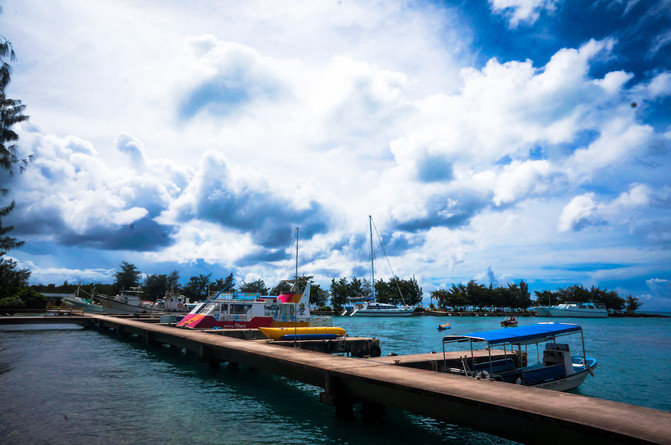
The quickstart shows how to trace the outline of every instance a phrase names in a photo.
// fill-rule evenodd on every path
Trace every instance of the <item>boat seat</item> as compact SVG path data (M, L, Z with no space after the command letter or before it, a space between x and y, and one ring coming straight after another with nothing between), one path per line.
M515 368L515 364L513 358L506 358L504 359L493 360L491 363L491 372L496 374L512 370ZM473 371L477 371L481 370L490 371L490 364L489 360L484 362L476 363L473 368Z
M560 379L566 376L564 364L558 364L551 366L523 371L522 375L524 384L530 386L553 380Z

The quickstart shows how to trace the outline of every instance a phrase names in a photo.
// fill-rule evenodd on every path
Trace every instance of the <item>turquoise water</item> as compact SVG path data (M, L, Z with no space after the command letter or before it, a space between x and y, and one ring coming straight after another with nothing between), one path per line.
M508 443L502 439L390 409L380 423L336 419L332 408L318 402L319 389L242 367L237 371L210 368L196 362L193 356L160 347L146 347L139 339L122 341L107 332L63 326L55 329L3 327L0 334L0 436L8 443L154 443L158 442L225 443L399 443ZM584 328L588 354L600 360L595 378L588 378L578 393L671 411L671 379L668 372L671 353L671 319L565 319L579 322ZM383 354L440 351L441 334L435 328L440 323L451 322L453 334L496 328L500 318L478 317L456 317L448 318L420 317L388 319L335 317L333 322L347 329L350 335L380 337ZM548 319L525 318L520 320L520 326Z

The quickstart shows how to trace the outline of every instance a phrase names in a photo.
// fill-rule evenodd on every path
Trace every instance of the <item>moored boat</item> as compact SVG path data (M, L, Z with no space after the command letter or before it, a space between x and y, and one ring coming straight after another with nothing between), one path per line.
M398 306L390 304L380 303L375 302L371 304L367 302L358 307L355 307L350 316L388 317L411 316L414 311L414 308L409 306Z
M500 323L502 327L514 327L518 325L518 323L517 319L513 316L510 317L504 320Z
M72 296L68 297L64 297L63 302L68 306L84 310L84 312L99 313L103 312L103 308L100 304L96 304L92 299L84 298L76 296Z
M264 296L252 293L219 293L212 299L199 304L176 325L188 328L225 328L229 329L271 327L308 327L311 321L309 304L310 286L308 281L303 294L282 294L278 296Z
M445 360L446 344L470 342L471 358L464 357L461 368L449 368L445 366L447 372L485 380L499 381L561 391L571 390L581 385L588 374L592 375L597 365L597 360L586 355L582 330L579 325L564 323L541 323L533 325L514 328L471 333L463 335L452 335L443 337L443 355ZM571 356L568 344L556 343L557 337L579 333L582 343L582 355ZM484 344L489 352L489 358L482 361L476 361L473 351L478 344ZM492 359L492 347L503 347L504 358ZM530 364L532 354L528 350L528 346L536 344L537 362ZM541 358L539 343L545 343Z
M112 314L132 314L165 313L164 309L158 307L151 303L143 302L140 298L140 289L129 289L131 290L123 291L118 295L111 297L100 295L95 295L95 300L99 302L103 308L103 313Z
M608 312L606 308L603 304L596 304L592 302L587 302L585 303L566 303L553 306L549 308L549 314L553 317L567 317L590 318L604 318L608 317Z

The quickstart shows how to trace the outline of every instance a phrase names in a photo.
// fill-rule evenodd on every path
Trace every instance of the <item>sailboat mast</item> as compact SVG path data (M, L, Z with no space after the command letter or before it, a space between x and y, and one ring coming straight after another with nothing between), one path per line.
M296 256L295 273L295 277L297 281L298 279L298 241L299 233L299 229L297 226L296 231Z
M372 290L373 300L375 300L375 295L374 268L374 253L373 246L372 223L372 217L373 216L369 215L369 219L370 241L370 250L371 272L371 284Z

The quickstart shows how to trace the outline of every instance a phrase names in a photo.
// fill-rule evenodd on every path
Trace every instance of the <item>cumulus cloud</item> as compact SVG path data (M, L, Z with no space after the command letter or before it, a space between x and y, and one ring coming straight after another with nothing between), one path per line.
M558 0L489 0L490 7L494 13L505 15L509 20L510 27L517 27L520 23L533 24L538 18L541 12L551 12L555 10Z
M588 193L573 198L563 209L559 219L559 230L563 232L569 230L578 231L590 226L594 226L606 224L599 214L597 208L593 193Z

